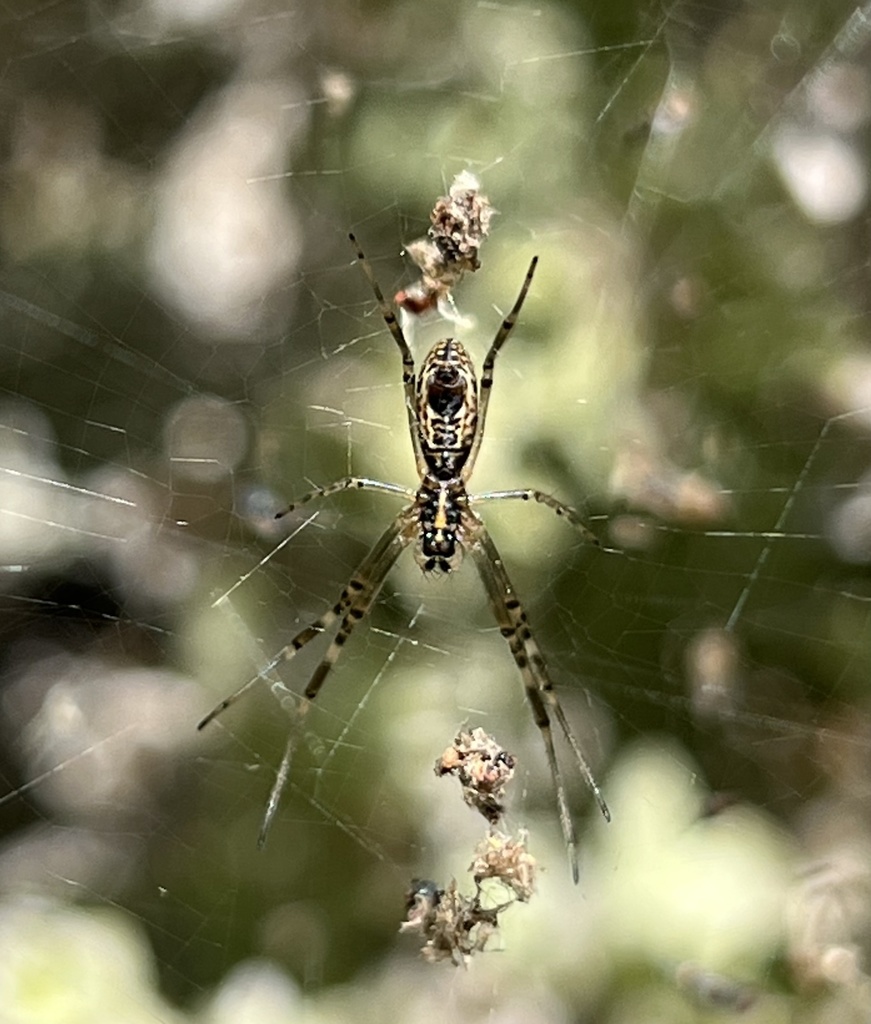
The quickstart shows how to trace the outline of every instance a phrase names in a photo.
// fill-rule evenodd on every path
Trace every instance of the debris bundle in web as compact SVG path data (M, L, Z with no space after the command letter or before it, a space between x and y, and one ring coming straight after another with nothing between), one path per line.
M498 931L500 915L516 902L527 902L535 890L536 862L527 849L528 834L523 829L513 836L499 829L503 814L504 789L513 777L516 760L481 728L461 732L434 765L437 776L454 775L460 782L464 803L480 812L488 823L488 832L475 849L469 869L475 890L469 895L461 893L455 878L442 888L434 881L414 879L407 895L406 918L399 930L421 934L424 940L422 955L431 962L449 960L456 965L465 965L471 956L482 951Z
M438 198L430 215L431 224L426 236L407 244L405 251L421 271L420 279L395 295L394 300L404 313L417 317L435 308L444 319L455 322L462 321L453 300L453 289L467 272L474 272L480 267L479 250L489 231L490 220L495 212L487 197L481 193L479 180L470 171L463 171L454 178L447 195Z

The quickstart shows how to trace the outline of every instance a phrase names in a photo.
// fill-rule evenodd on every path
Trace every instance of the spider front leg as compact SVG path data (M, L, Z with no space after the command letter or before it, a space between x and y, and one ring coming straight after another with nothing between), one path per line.
M463 480L467 481L473 471L484 435L487 414L493 383L494 368L497 355L510 336L518 318L534 275L538 260L536 255L531 261L519 293L514 305L504 320L491 345L484 360L479 388L478 424L471 450L463 471Z
M551 714L555 717L574 754L578 767L606 820L610 821L610 812L588 762L573 732L555 692L543 657L532 635L527 618L508 576L497 548L480 519L468 517L467 530L470 537L469 547L488 595L493 612L521 674L535 722L541 733L556 793L561 825L568 851L574 882L578 883L577 838L555 749L550 721Z
M409 509L402 510L358 566L333 607L296 634L260 673L218 704L197 726L202 729L237 700L265 675L283 662L291 660L298 651L340 619L340 625L322 660L310 678L297 709L296 717L268 801L258 839L258 847L263 847L288 777L301 723L355 627L368 613L390 569L411 539Z
M384 297L374 273L354 234L350 233L349 238L361 267L373 291L381 314L400 352L402 363L402 374L408 425L419 473L423 472L425 465L418 438L415 387L415 371L414 360L407 342L394 310Z

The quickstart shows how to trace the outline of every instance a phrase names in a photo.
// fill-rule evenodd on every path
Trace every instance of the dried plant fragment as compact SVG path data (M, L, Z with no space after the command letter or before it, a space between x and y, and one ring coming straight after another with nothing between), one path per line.
M444 888L429 880L413 880L406 901L406 917L399 931L419 933L426 940L421 953L430 963L445 960L464 967L472 955L483 950L499 929L499 915L514 903L528 901L534 892L537 864L527 849L528 832L521 830L515 838L494 828L503 813L503 788L514 776L515 759L481 728L460 732L435 765L436 775L455 775L460 779L465 803L477 809L491 823L488 832L475 849L473 861L469 867L476 887L472 896L461 895L454 879Z
M413 879L409 890L406 896L406 918L400 927L400 932L413 931L419 931L423 934L429 935L434 927L436 918L436 910L445 892L434 882L430 880Z
M394 298L397 305L408 314L418 315L436 308L446 320L457 322L462 320L453 302L452 291L466 273L475 271L480 267L479 250L489 231L489 224L494 212L488 198L480 193L480 182L470 171L463 171L453 179L448 195L438 198L430 215L431 225L425 237L409 243L405 250L421 271L421 278L406 289L398 292Z
M516 838L491 829L490 834L478 845L470 870L477 886L486 879L495 879L512 890L516 899L522 902L528 902L534 891L537 866L535 859L529 854L526 844L528 837L526 830L521 830Z
M409 909L407 918L400 928L401 932L412 931L419 932L427 939L421 953L427 961L435 963L448 959L457 966L465 965L471 956L482 951L498 929L498 915L508 904L492 908L482 906L479 889L473 897L465 897L457 891L456 881L452 880L444 891L431 882L413 882L409 897Z
M460 732L454 740L454 744L446 749L435 765L435 773L440 776L451 774L460 780L465 804L476 809L492 824L498 822L503 813L504 787L513 777L516 759L504 750L481 727L468 732Z

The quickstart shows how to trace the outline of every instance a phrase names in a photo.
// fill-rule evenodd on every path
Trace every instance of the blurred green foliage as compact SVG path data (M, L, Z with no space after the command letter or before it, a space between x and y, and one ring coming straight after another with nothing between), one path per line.
M711 975L759 988L747 1020L867 1019L867 979L860 967L868 912L868 692L867 333L868 17L845 3L508 4L114 4L17 2L0 13L2 428L3 663L0 927L18 953L0 966L0 999L11 1022L182 1018L209 1020L487 1018L535 1007L543 1020L714 1019ZM571 891L539 740L474 578L433 583L403 562L324 693L266 852L254 848L264 802L287 735L286 691L264 686L198 737L197 717L250 676L330 601L396 508L386 498L348 495L279 531L271 513L294 494L352 471L414 486L396 353L344 237L354 229L388 295L414 276L398 252L425 232L433 201L464 168L474 171L499 212L478 273L456 292L479 361L535 252L541 263L518 330L501 358L476 489L539 486L585 509L604 547L595 551L540 509L486 512L616 816L611 832L591 814L581 889ZM429 774L460 721L479 718L522 758L528 789L515 813L547 868L540 897L506 921L503 955L478 957L464 977L419 963L396 935L409 878L462 876L471 849L466 812ZM173 457L172 432L190 401L212 396L247 445L233 464ZM106 744L108 761L91 779L74 774ZM298 693L310 660L280 675ZM415 330L416 352L445 327ZM724 793L738 808L703 817ZM118 963L132 981L119 1010ZM154 715L146 741L127 733ZM170 667L177 683L145 676Z

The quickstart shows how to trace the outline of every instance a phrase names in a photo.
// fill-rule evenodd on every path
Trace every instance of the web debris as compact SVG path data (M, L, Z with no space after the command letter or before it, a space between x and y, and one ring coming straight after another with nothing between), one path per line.
M426 236L408 244L404 250L422 272L420 279L394 296L394 301L403 314L403 329L408 327L411 316L419 316L434 309L447 321L464 326L468 325L455 306L452 291L467 272L475 272L480 266L478 255L481 246L489 233L490 220L495 212L487 197L480 193L480 182L470 171L463 171L454 178L447 195L438 198L430 215L431 224Z
M480 727L468 732L461 731L435 764L436 776L454 775L460 780L465 803L479 811L489 823L488 833L475 848L473 860L469 867L475 886L473 895L460 894L456 878L443 888L431 880L413 879L407 896L406 919L400 926L400 932L417 932L426 939L421 955L431 963L449 960L457 966L465 966L474 954L483 951L490 940L498 931L500 914L516 902L527 902L534 893L537 863L527 850L528 833L522 829L513 837L497 828L503 813L504 788L513 777L516 760ZM490 905L486 882L498 883L508 898Z
M480 728L476 728L470 733L461 732L455 739L453 745L447 748L435 765L435 771L438 776L450 774L459 779L466 804L480 812L490 824L496 824L503 813L504 787L513 777L516 760L513 756L500 748L496 741Z

